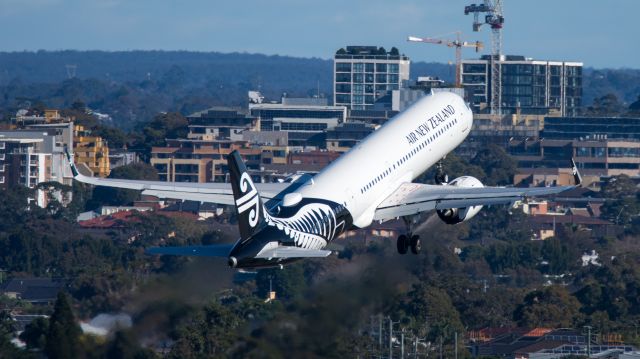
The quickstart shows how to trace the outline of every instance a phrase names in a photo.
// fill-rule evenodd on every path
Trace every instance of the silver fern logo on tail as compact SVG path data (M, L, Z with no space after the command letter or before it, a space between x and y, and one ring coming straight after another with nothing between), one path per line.
M271 216L265 210L265 217L267 224L285 232L295 242L296 246L309 249L320 249L326 246L328 242L334 238L339 227L345 223L342 222L338 223L335 212L329 205L321 203L311 203L301 207L292 217L282 218Z
M255 227L258 223L259 219L260 203L258 193L248 173L244 172L241 176L239 183L239 186L243 196L237 199L236 204L239 215L240 214L250 210L248 218L250 227Z

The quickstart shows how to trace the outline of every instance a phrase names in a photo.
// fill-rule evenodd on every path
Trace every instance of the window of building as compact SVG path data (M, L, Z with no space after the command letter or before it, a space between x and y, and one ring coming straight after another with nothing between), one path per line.
M463 64L463 72L466 73L483 73L487 72L486 65L484 64Z
M349 73L337 73L336 76L336 82L351 82L351 74Z
M351 72L351 63L336 63L336 72Z
M372 63L366 63L365 66L365 72L370 73L374 72L374 64Z
M397 64L388 64L388 72L392 74L396 74L399 73L399 65Z
M353 74L353 82L356 83L363 83L364 81L364 77L362 73L356 73L358 74Z
M350 93L351 91L351 85L349 84L336 84L336 93Z
M362 63L354 63L353 66L353 72L363 72L364 70L364 64Z

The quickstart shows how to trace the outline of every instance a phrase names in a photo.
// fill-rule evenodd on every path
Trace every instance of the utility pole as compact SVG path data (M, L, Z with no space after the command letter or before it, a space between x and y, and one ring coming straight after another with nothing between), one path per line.
M454 347L455 359L458 359L458 335L457 331L455 332L454 333Z
M381 353L382 349L382 340L383 322L383 318L381 313L379 316L379 323L378 338L379 350Z
M405 333L404 332L404 328L402 328L401 333L401 359L404 359L404 337Z
M591 358L591 331L592 327L590 326L583 327L587 329L588 336L587 341L587 357L590 358Z
M393 357L393 325L395 324L399 324L400 322L401 321L393 322L390 316L389 319L389 359L392 359Z

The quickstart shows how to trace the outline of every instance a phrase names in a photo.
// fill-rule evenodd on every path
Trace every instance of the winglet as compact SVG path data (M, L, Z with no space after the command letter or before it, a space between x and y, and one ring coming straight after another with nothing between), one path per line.
M571 158L571 166L573 177L574 177L575 185L579 187L582 185L582 178L577 166L573 158Z
M75 165L73 160L73 156L69 153L68 148L65 144L64 149L64 151L68 161L71 168L72 173L74 177L78 177L79 175L79 173Z

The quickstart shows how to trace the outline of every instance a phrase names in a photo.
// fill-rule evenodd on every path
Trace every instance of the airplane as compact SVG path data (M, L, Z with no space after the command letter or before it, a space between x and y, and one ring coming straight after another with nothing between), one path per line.
M240 237L234 244L148 248L147 253L156 254L224 257L230 267L240 269L270 267L279 267L302 258L325 257L331 253L326 246L348 229L366 227L373 223L399 218L405 219L406 232L396 239L397 251L401 254L421 252L420 238L412 232L412 218L422 212L435 210L439 218L447 224L453 225L470 220L486 205L511 204L529 197L557 194L581 185L581 177L573 160L571 164L576 185L535 188L486 187L475 177L462 176L448 182L441 169L441 160L465 140L471 130L473 118L469 105L459 95L444 92L428 95L394 117L314 176L303 175L281 183L254 183L237 150L227 156L230 183L193 183L95 178L80 174L67 150L67 155L75 180L94 185L140 190L142 194L165 198L206 202L236 206ZM435 185L411 182L434 164L438 169Z

